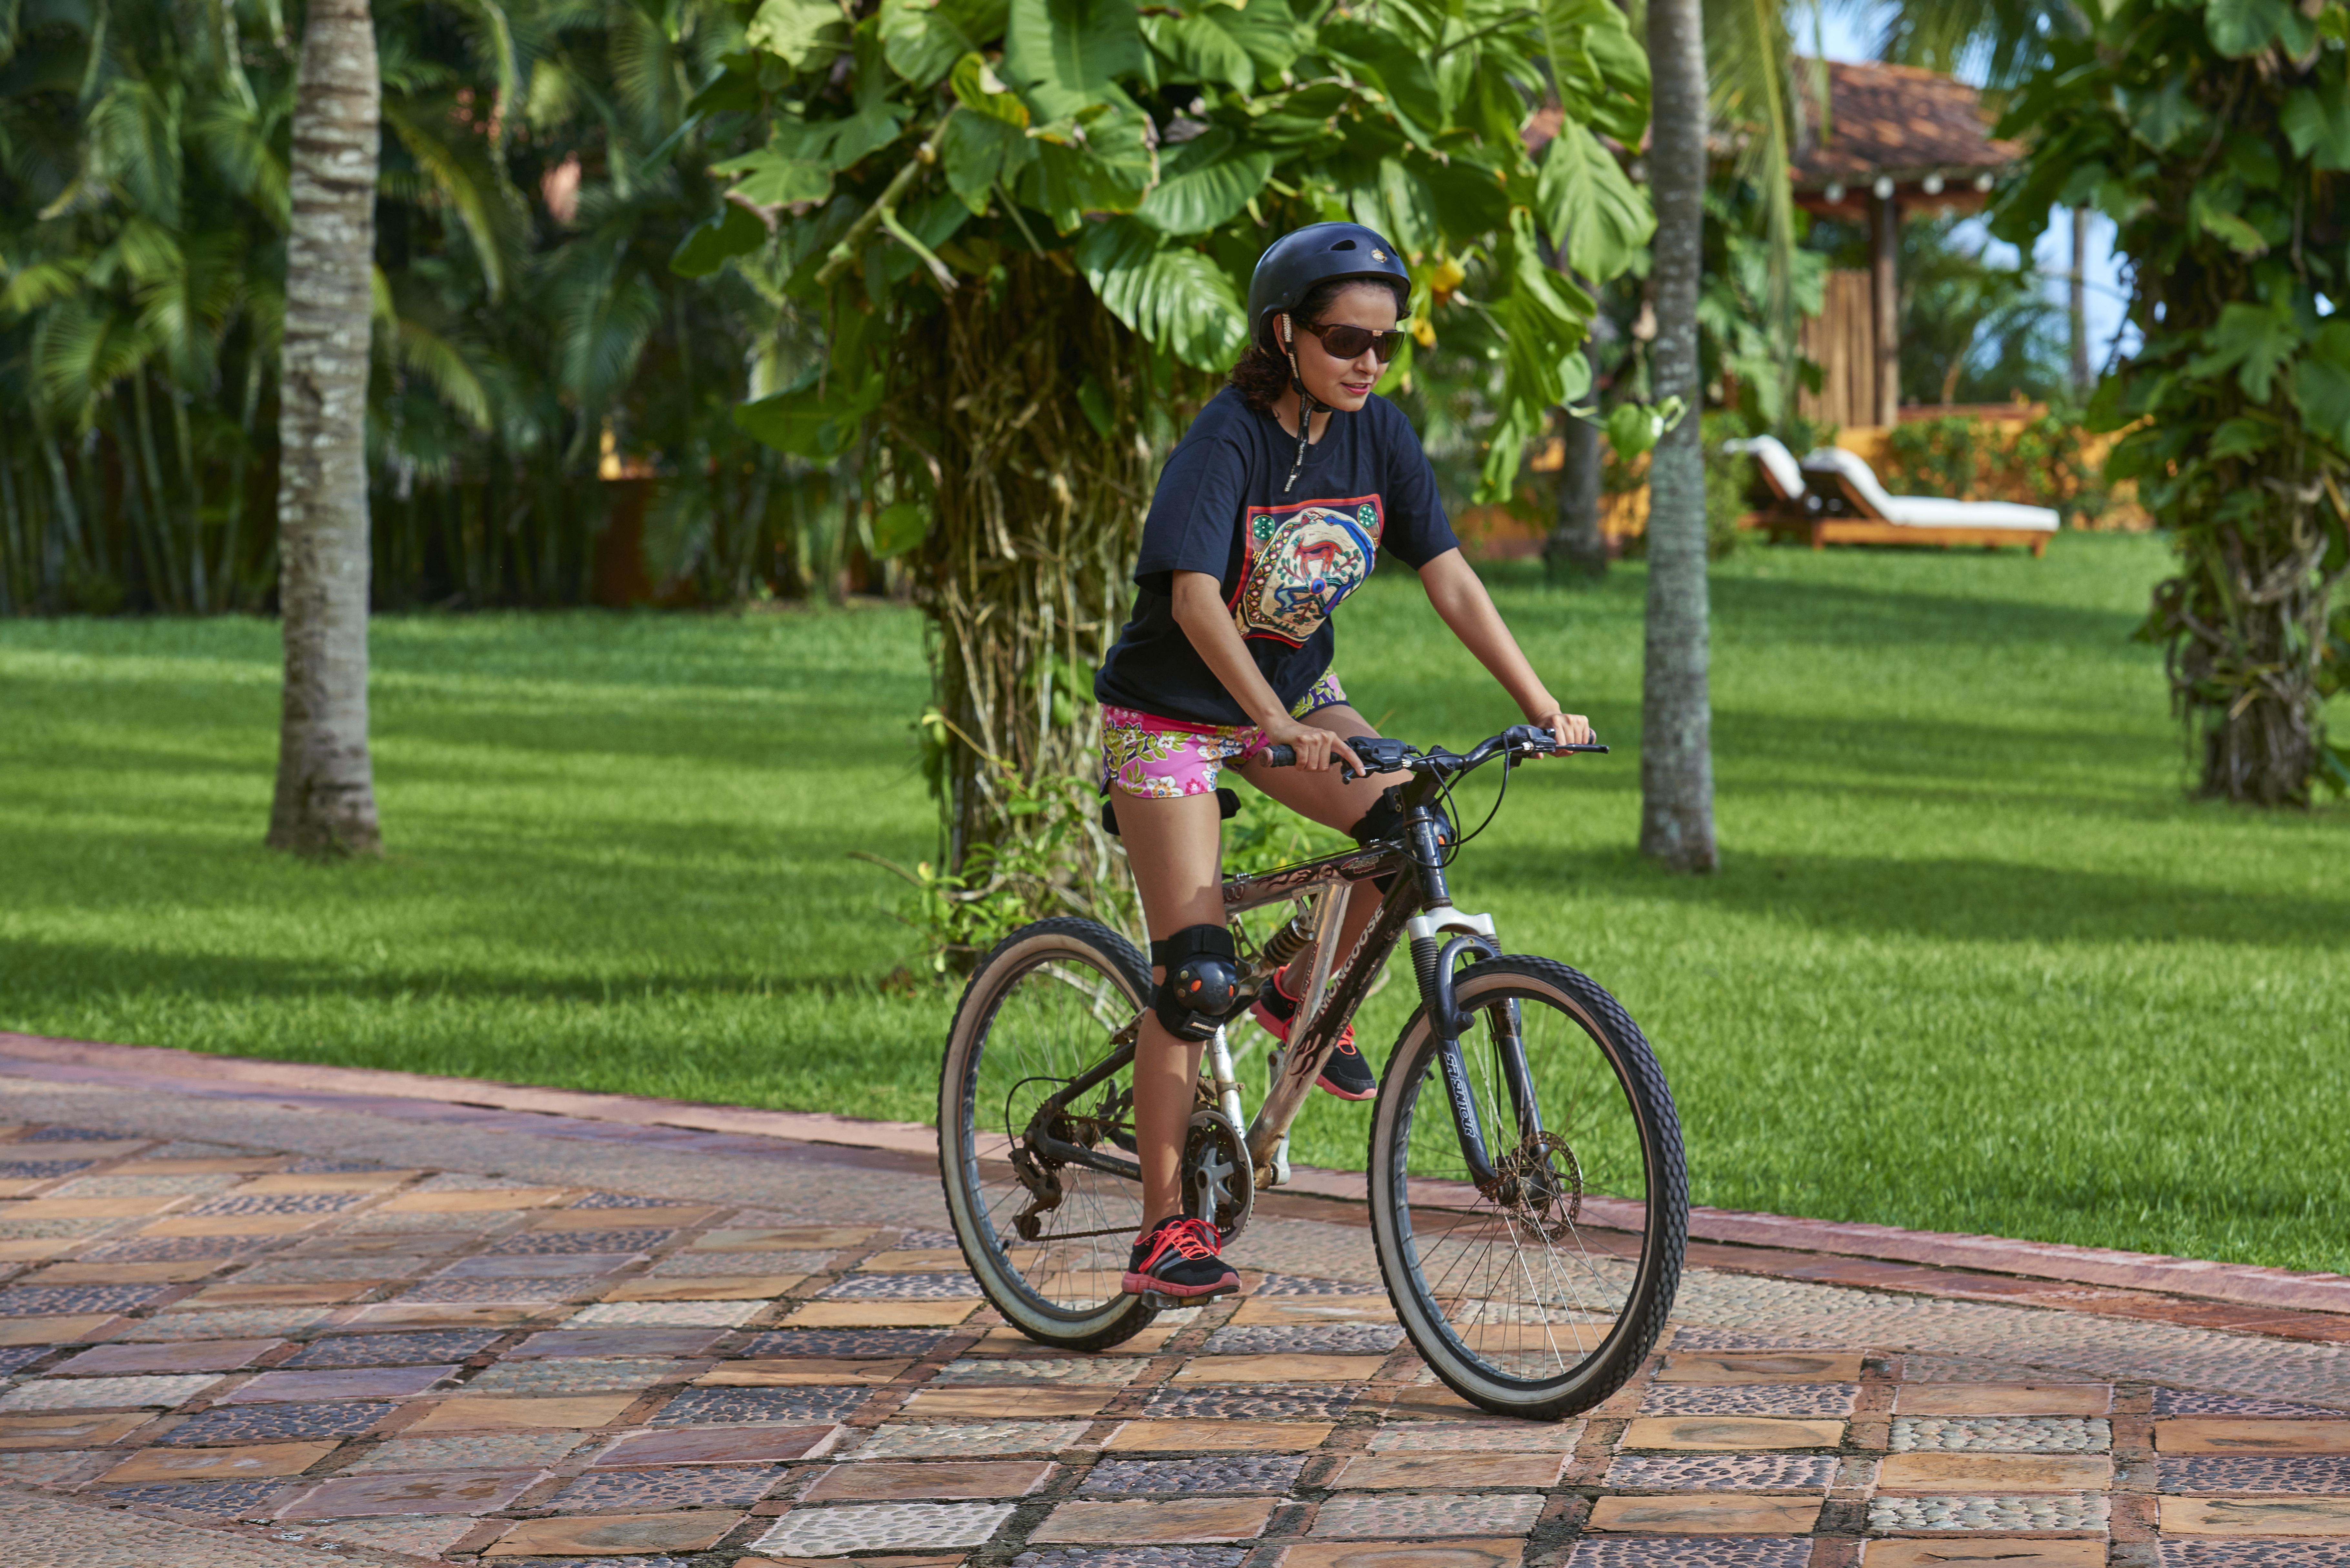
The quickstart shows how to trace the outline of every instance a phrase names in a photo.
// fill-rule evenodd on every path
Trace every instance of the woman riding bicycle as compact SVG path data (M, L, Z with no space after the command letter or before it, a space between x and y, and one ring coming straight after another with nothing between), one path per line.
M1181 1215L1180 1167L1203 1043L1243 1009L1285 1041L1304 988L1284 971L1253 997L1238 993L1240 971L1220 895L1219 766L1232 762L1251 784L1305 816L1367 841L1391 830L1381 786L1365 776L1344 782L1336 764L1361 767L1341 737L1375 735L1332 673L1332 611L1368 576L1380 547L1416 569L1436 612L1527 715L1565 744L1590 741L1586 719L1565 711L1537 677L1458 547L1418 438L1399 411L1371 390L1403 335L1397 323L1409 300L1409 273L1388 240L1360 224L1323 222L1283 236L1260 257L1250 288L1251 344L1222 390L1202 410L1164 466L1142 534L1136 607L1095 681L1103 710L1105 775L1150 936L1154 997L1141 1019L1133 1067L1134 1114L1146 1220L1122 1282L1126 1292L1196 1301L1238 1289L1212 1224ZM1347 1032L1316 1082L1346 1099L1372 1098L1378 1084ZM1335 950L1345 955L1377 910L1377 898L1351 898ZM1273 771L1257 754L1275 743L1295 749L1295 769Z

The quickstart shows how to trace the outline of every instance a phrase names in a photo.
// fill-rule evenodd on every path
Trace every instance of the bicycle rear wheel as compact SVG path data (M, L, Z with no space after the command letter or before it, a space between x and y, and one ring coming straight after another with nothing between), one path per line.
M1454 999L1466 1020L1460 1053L1495 1177L1480 1189L1464 1155L1440 1064L1440 1044L1423 1007L1409 1020L1388 1064L1375 1115L1369 1150L1373 1227L1383 1276L1400 1321L1432 1372L1462 1397L1492 1412L1550 1420L1591 1407L1627 1380L1661 1334L1677 1289L1687 1232L1687 1182L1677 1116L1660 1070L1638 1029L1607 993L1576 971L1544 959L1512 956L1486 961L1460 971ZM1539 1123L1514 1106L1501 1065L1513 1031L1523 1051Z
M951 1219L967 1262L990 1303L1023 1334L1045 1344L1086 1350L1120 1343L1149 1324L1156 1313L1119 1286L1131 1242L1144 1223L1139 1183L1087 1166L1055 1160L1036 1147L1035 1131L1115 1160L1133 1158L1131 1064L1098 1071L1117 1051L1111 1037L1135 1021L1150 991L1149 965L1127 940L1096 922L1061 917L1024 927L999 942L974 971L951 1025L941 1076L939 1123L941 1179ZM1087 1074L1097 1079L1055 1110L1047 1102Z

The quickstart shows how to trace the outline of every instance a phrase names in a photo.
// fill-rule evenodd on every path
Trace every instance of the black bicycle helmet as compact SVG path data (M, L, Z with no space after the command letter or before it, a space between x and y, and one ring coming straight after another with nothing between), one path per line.
M1310 291L1326 282L1354 278L1386 283L1396 290L1399 311L1409 299L1411 286L1409 270L1392 244L1374 229L1349 222L1324 222L1297 229L1275 241L1261 256L1252 276L1247 311L1253 343L1263 345L1268 316L1295 311Z
M1275 241L1261 256L1251 279L1248 315L1253 347L1265 345L1267 320L1274 315L1295 312L1310 291L1326 283L1356 279L1384 284L1395 290L1399 313L1407 307L1411 287L1409 271L1391 243L1367 226L1344 222L1324 222L1299 228ZM1312 418L1319 406L1305 386L1293 343L1274 346L1288 360L1300 407L1295 454L1282 492L1293 490L1307 452Z

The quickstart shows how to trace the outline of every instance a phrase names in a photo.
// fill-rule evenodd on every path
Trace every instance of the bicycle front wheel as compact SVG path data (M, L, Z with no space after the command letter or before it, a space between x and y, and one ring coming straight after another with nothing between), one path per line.
M1372 1127L1369 1163L1373 1225L1383 1277L1401 1324L1435 1376L1461 1397L1492 1412L1550 1420L1589 1408L1627 1382L1661 1334L1677 1289L1687 1234L1687 1182L1677 1116L1660 1070L1641 1033L1608 994L1578 971L1547 960L1513 956L1484 961L1460 972L1454 999L1467 1023L1459 1044L1462 1075L1475 1106L1492 1173L1481 1185L1465 1153L1440 1061L1442 1044L1422 1007L1408 1022L1387 1067ZM1505 1070L1512 1053L1523 1052L1523 1075Z
M1156 1313L1120 1287L1130 1245L1144 1223L1138 1181L1054 1154L1079 1148L1107 1166L1133 1161L1134 1147L1130 1062L1105 1071L1117 1051L1111 1037L1133 1023L1150 992L1149 967L1128 940L1093 921L1059 917L1019 929L1002 940L975 969L954 1017L941 1073L939 1127L941 1180L952 1224L967 1262L989 1301L1018 1332L1040 1343L1076 1349L1097 1349L1126 1340L1149 1323Z

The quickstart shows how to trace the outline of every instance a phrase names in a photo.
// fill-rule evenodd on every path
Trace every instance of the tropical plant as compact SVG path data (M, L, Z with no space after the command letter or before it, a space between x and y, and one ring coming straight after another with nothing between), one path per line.
M1647 65L1607 0L1552 0L1538 11L1486 0L1394 0L1355 14L1313 0L1137 7L1125 0L889 0L855 16L827 0L762 0L740 52L699 102L759 109L769 130L764 147L720 166L738 178L726 204L687 244L692 255L766 255L805 316L822 322L827 355L792 385L740 410L743 427L802 460L841 463L877 551L899 556L930 618L947 793L945 864L1020 834L988 759L1002 758L1028 782L1084 770L1095 746L1089 675L1120 625L1138 526L1159 455L1244 341L1243 280L1264 243L1302 222L1348 215L1389 234L1410 261L1421 339L1476 341L1494 366L1483 490L1506 495L1547 410L1580 393L1588 296L1544 264L1545 236L1586 275L1606 278L1628 265L1649 232L1646 204L1598 134L1636 144L1647 119ZM1525 151L1523 129L1546 101L1565 120L1538 161ZM1407 349L1385 384L1412 374Z
M366 440L380 87L368 0L312 0L307 12L293 118L280 406L279 525L281 624L286 654L276 783L266 841L274 847L303 853L377 853L380 848L369 743L368 686L369 546Z
M2029 249L2054 203L2092 202L2118 224L2118 246L2133 262L2129 315L2144 344L2098 390L2089 408L2092 428L2126 431L2107 460L2108 479L2136 478L2141 501L2176 539L2179 572L2158 587L2141 635L2166 646L2174 704L2199 754L2201 790L2227 799L2274 805L2304 802L2321 775L2348 776L2324 742L2323 714L2329 598L2350 564L2344 479L2350 472L2350 326L2325 315L2350 284L2350 5L2329 0L2303 8L2220 1L2124 0L2096 13L2090 37L2054 42L2050 64L2025 84L2002 131L2033 139L2029 173L2002 198L1994 231Z

